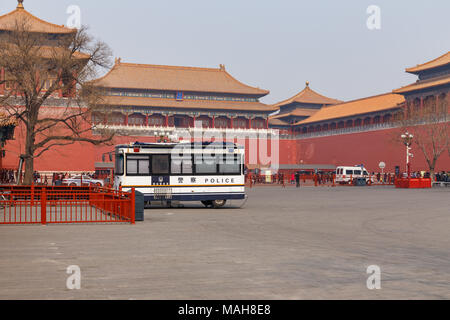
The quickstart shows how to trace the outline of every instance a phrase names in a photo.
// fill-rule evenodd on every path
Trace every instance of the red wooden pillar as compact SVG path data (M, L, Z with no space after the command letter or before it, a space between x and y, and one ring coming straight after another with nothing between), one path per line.
M212 128L215 128L215 117L213 114L212 119Z
M234 119L231 117L230 116L229 123L229 128L233 129L234 127L234 122L233 124Z
M196 125L196 116L193 116L193 123L192 127L195 127Z
M248 120L248 129L251 129L252 125L252 120L250 117Z
M149 124L149 116L147 113L145 116L145 126L148 126Z
M58 95L61 99L63 95L62 91L62 87L63 83L61 78L59 81L59 84ZM59 72L59 76L57 77L61 77L62 73L61 69Z
M0 82L4 80L5 80L5 71L3 67L2 67L0 71ZM3 84L0 84L0 94L4 94L5 88L5 83L1 83Z
M269 118L267 118L266 121L266 129L269 129Z
M128 112L125 116L125 125L127 125L128 127L129 123L129 117Z
M169 116L167 115L165 115L165 127L168 127L169 125Z

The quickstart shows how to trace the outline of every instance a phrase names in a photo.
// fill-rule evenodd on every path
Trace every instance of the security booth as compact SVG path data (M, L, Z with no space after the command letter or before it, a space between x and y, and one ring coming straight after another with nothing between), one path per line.
M112 185L113 181L114 173L114 163L112 162L96 162L95 165L95 171L96 179L103 180L104 180L104 182L105 186Z

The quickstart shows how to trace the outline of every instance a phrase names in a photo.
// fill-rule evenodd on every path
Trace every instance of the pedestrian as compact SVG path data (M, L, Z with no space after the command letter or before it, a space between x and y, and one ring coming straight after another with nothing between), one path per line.
M295 174L296 187L299 188L300 186L300 173L297 171Z

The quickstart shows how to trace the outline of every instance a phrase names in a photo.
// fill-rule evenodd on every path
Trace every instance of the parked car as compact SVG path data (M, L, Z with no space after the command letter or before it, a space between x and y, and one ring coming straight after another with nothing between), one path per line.
M102 180L94 179L88 176L83 176L77 175L79 176L75 176L68 178L62 180L62 185L71 186L79 186L84 185L82 186L89 185L104 186L104 181Z
M370 177L369 173L368 172L364 167L360 166L341 166L336 168L336 183L345 184L350 183L351 179L356 179L361 178L365 178L367 183L370 179L370 182L374 183L374 177Z

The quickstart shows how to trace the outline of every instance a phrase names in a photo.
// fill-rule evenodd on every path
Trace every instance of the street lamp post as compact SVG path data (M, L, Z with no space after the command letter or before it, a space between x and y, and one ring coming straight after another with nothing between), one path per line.
M410 157L412 157L412 155L410 152L413 138L415 137L407 131L405 134L401 135L401 137L403 140L404 144L406 147L406 155L407 171L408 179L412 178L411 177L411 166Z

